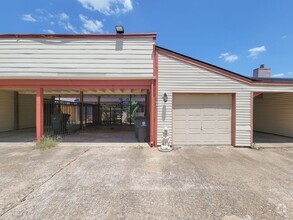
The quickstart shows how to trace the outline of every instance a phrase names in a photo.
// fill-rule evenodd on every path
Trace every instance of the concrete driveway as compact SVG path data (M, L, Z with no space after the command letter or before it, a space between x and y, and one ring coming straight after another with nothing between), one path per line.
M169 153L162 153L154 149L142 147L104 147L68 146L58 147L45 151L32 150L30 146L1 146L0 151L0 218L5 219L247 219L293 219L293 149L272 149L260 150L229 148L181 148Z

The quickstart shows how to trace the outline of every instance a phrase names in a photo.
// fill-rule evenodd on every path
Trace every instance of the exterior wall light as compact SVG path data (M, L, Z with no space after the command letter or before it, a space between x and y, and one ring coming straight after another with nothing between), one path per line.
M165 103L169 100L168 99L167 93L164 93L162 97L162 98Z
M122 25L119 25L115 26L115 27L117 35L118 34L123 34L124 32L124 27Z

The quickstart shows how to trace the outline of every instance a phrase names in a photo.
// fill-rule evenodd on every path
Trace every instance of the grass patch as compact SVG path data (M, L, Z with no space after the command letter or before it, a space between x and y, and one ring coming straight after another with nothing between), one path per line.
M57 146L58 144L59 139L54 137L43 137L43 139L39 142L35 144L34 149L44 150L52 148Z

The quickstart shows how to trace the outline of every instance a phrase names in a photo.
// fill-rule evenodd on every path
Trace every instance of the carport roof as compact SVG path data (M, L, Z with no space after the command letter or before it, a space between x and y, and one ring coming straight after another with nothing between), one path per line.
M222 75L226 76L230 78L250 84L272 84L293 85L293 79L287 78L258 78L248 77L241 74L237 73L231 71L211 64L185 55L165 48L158 46L156 46L156 47L160 53L161 52L166 55L194 65L202 67L202 68L210 70L219 74Z

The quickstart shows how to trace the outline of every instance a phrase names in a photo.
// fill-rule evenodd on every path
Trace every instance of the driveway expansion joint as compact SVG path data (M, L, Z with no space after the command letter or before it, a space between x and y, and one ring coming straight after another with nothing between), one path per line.
M62 171L68 167L78 159L81 157L91 149L92 148L87 148L78 156L69 162L64 166L62 167L54 173L47 179L37 187L33 189L26 195L19 200L20 201L16 203L11 207L4 212L0 214L0 217L1 219L4 215L18 206L23 202L27 200L25 199L34 192L40 188L54 177Z

